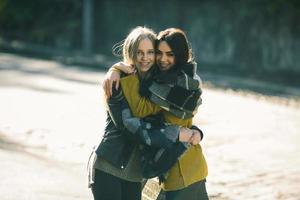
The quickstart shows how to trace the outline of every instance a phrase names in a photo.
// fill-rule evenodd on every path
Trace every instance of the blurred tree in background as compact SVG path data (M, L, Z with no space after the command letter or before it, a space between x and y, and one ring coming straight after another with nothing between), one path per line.
M170 27L179 27L186 31L190 40L197 61L203 70L210 70L223 73L227 71L256 75L265 74L269 76L276 74L289 79L297 80L300 74L300 2L296 0L250 0L236 1L226 0L222 1L214 0L177 0L163 1L155 0L149 1L127 0L104 0L98 1L94 0L92 10L92 53L111 55L111 49L114 44L124 39L130 30L138 25L150 27L157 31ZM0 0L0 37L10 41L17 40L41 45L67 51L81 51L83 47L82 41L84 24L83 19L83 0Z
M18 40L65 49L77 48L81 48L81 22L82 2L77 0L21 0L0 0L0 36L10 40Z

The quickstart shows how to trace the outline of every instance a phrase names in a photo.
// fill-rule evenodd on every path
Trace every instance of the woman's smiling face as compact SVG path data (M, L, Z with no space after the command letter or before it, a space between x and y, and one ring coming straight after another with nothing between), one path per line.
M166 71L172 68L175 64L175 55L174 53L166 41L161 41L158 46L156 56L156 62L158 66L161 71Z
M139 73L145 73L154 65L155 57L155 52L153 43L150 39L146 38L142 40L141 40L138 46L136 58L136 62L135 64Z

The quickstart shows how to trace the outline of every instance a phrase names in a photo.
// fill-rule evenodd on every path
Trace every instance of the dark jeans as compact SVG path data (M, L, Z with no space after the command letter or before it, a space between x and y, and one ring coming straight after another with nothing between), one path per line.
M141 183L139 182L132 182L121 179L96 169L95 172L95 182L92 186L92 191L94 198L94 200L141 200Z
M204 180L195 183L183 189L174 191L162 192L159 195L157 199L158 200L207 200L209 199L207 194L206 187L206 183L205 185L206 180Z

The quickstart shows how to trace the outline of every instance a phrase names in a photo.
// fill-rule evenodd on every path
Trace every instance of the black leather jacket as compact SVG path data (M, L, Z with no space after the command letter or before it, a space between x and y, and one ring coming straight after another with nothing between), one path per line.
M102 141L101 142L96 149L96 154L101 157L108 161L116 167L123 169L127 164L129 160L131 154L137 143L130 133L124 128L121 113L120 102L120 98L123 98L123 96L119 96L115 94L108 100L108 107L105 130Z
M103 138L96 150L96 154L108 161L116 167L121 169L125 168L136 145L145 144L143 134L138 138L139 133L135 134L128 131L123 125L122 112L123 107L119 106L124 98L121 91L114 91L113 96L108 101L108 107L105 131ZM152 141L161 145L163 148L144 148L140 149L142 152L142 169L144 178L151 178L162 174L168 170L177 160L179 156L188 148L180 142L176 142L169 147L169 143L157 142L158 141L167 141L163 134L157 132L157 130L153 129L149 136L152 134L157 135ZM144 118L144 120L150 122L149 120L153 119L152 122L156 120L160 123L162 119L150 116L148 119ZM195 126L191 128L199 130L202 139L203 136L202 131ZM143 130L143 124L141 121L141 127ZM163 129L166 125L160 125ZM153 158L157 158L154 163ZM158 158L157 154L161 155Z

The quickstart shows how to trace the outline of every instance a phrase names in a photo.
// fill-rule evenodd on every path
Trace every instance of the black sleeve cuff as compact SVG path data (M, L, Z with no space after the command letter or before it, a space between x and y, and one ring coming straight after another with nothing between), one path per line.
M191 129L193 129L199 131L200 133L201 141L203 139L204 135L201 129L200 130L197 126L193 125L192 124Z

